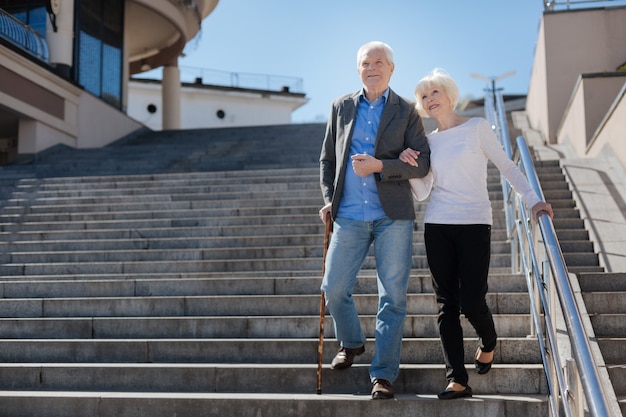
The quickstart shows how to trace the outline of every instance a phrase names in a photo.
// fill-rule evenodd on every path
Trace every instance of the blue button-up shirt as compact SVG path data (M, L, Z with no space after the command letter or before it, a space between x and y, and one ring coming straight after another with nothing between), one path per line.
M384 211L380 202L375 179L373 174L363 177L358 176L349 165L346 170L346 176L337 216L359 221L373 221L385 217ZM388 88L382 96L370 103L362 92L359 99L355 125L349 154L350 158L357 154L366 154L374 156L375 142L381 116L389 94ZM351 158L347 162L351 164Z

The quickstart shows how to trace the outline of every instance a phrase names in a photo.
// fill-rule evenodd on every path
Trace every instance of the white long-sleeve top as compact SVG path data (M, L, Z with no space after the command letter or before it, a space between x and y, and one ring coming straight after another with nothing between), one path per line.
M532 189L523 173L506 155L489 123L484 118L474 117L460 125L440 132L436 131L427 136L431 151L431 167L434 178L430 202L425 213L425 223L444 224L492 224L492 210L487 187L487 164L490 159L529 207L541 201Z

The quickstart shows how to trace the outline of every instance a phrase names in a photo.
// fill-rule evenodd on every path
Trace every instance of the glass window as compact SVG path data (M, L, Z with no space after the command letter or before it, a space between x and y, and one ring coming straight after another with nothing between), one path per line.
M123 53L123 0L82 0L78 3L77 34L77 49L78 57L74 60L77 64L77 82L90 92L116 107L121 109L122 101Z

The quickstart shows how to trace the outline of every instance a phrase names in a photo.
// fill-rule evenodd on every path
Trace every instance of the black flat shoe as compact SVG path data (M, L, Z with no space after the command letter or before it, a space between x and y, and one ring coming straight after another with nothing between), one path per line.
M487 363L485 363L481 362L476 359L474 361L476 372L481 375L485 374L490 371L491 367L492 369L493 360ZM482 349L478 348L475 357L478 357L481 350Z
M437 395L439 399L446 400L461 398L466 397L472 397L473 393L471 387L465 385L465 389L461 391L447 390L445 390L441 392Z

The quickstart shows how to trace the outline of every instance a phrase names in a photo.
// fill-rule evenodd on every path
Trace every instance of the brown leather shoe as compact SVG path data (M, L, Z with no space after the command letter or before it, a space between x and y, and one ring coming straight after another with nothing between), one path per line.
M365 350L364 345L358 348L346 348L342 347L331 362L331 369L344 369L352 366L355 356L361 355Z
M373 399L389 399L394 398L394 393L392 385L388 380L382 379L375 379L373 382L373 386L371 394Z

